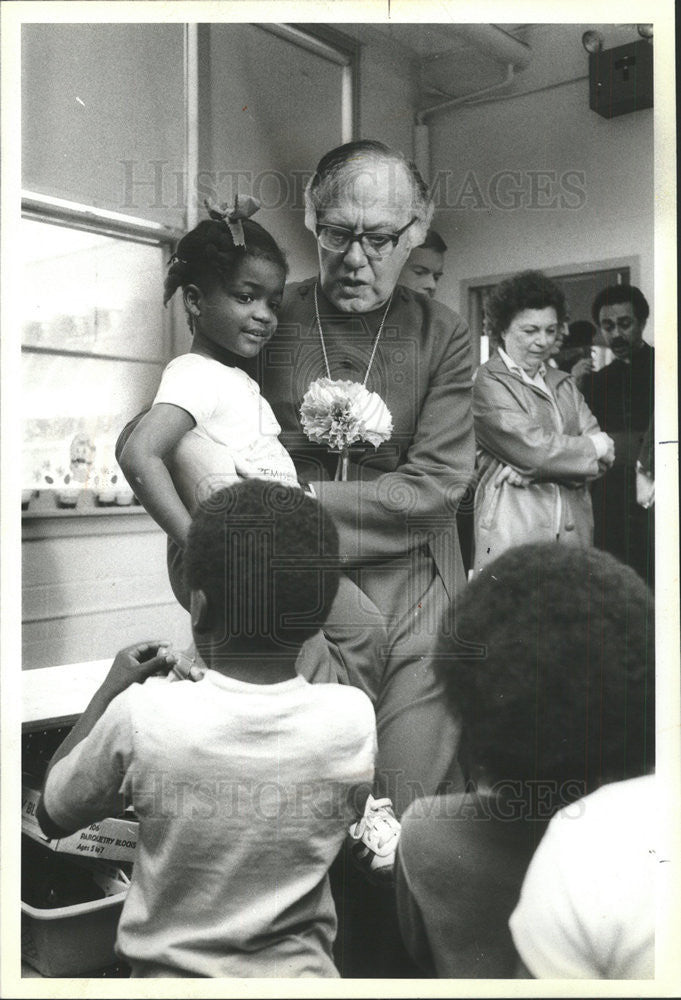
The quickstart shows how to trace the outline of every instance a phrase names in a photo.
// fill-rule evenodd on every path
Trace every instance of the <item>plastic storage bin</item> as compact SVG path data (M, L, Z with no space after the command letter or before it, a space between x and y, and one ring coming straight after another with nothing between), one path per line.
M121 879L116 871L120 864L108 865L98 857L78 852L78 857L62 853L58 841L45 843L31 807L31 815L22 815L21 960L45 977L63 977L93 974L98 975L114 966L119 969L122 964L114 952L118 923L127 892L128 873ZM24 782L29 790L40 788L49 761L108 668L108 661L81 667L97 667L95 672L78 668L50 668L29 672L30 678L24 678L25 705L22 756ZM63 905L47 907L47 890L50 884L57 890ZM92 893L88 895L79 877L87 872L92 881ZM49 712L48 721L41 722L43 712ZM65 701L62 688L69 694Z
M117 961L114 948L118 922L127 890L115 895L74 905L51 909L39 909L21 901L21 958L45 977L69 976L99 970Z

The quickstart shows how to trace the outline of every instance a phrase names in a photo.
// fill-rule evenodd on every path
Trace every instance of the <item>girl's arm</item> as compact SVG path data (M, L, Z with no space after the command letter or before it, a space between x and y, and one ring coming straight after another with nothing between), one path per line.
M195 419L183 408L167 403L157 403L143 416L128 438L120 455L119 464L136 496L156 522L180 547L184 549L191 520L190 514L180 499L164 460L185 434L195 426Z

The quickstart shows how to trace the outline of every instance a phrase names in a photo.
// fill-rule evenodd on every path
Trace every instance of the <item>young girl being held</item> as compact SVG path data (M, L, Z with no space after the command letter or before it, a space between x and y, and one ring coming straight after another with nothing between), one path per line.
M254 198L238 198L231 214L207 205L210 216L182 238L170 263L165 285L164 305L180 287L192 336L190 351L168 363L152 406L132 431L120 455L120 465L138 498L157 523L183 549L192 516L201 496L235 479L238 468L245 466L262 478L277 479L293 486L298 482L293 462L278 438L281 428L254 380L243 369L244 359L254 359L274 334L287 272L285 257L270 233L248 217L259 207Z

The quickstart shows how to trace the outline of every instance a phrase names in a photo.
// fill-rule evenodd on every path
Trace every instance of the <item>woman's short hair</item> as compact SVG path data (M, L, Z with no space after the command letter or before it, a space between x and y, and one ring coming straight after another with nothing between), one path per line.
M342 197L344 187L351 191L357 177L371 169L373 163L380 161L396 164L403 169L411 182L412 192L412 209L418 220L410 231L411 247L417 246L424 239L434 211L434 206L427 187L415 163L399 152L376 140L365 139L346 143L331 150L322 157L305 190L305 225L314 233L319 211L332 197L335 202Z
M574 782L580 790L566 797L574 800L602 784L647 773L654 762L654 674L653 596L635 571L601 550L543 543L512 548L488 565L457 597L450 637L442 640L437 663L452 710L461 717L467 763L485 769L492 782L552 782L557 796L566 783Z
M517 314L528 309L536 309L555 308L558 323L563 324L567 318L567 311L565 295L558 285L541 272L529 270L515 275L501 282L493 291L486 303L486 311L489 331L495 343L499 343L502 335L508 328Z
M626 284L609 286L601 290L596 296L592 305L592 317L595 323L599 325L600 310L605 306L630 303L635 316L640 324L645 323L649 316L650 310L648 302L639 288Z

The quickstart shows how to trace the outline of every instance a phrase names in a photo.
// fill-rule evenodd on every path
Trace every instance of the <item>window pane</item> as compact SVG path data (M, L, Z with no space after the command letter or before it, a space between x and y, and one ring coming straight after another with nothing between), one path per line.
M27 353L22 354L23 489L56 489L73 486L86 488L103 489L114 465L114 449L116 438L126 422L152 401L160 380L162 365Z
M25 23L22 28L22 141L23 184L26 189L177 226L183 226L184 206L185 93L184 24L132 23Z
M21 224L24 279L22 342L27 345L160 361L165 356L162 303L163 289L163 252L161 248L24 219Z

